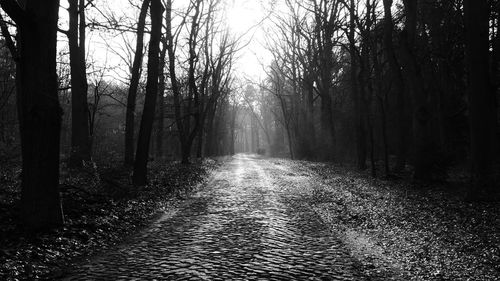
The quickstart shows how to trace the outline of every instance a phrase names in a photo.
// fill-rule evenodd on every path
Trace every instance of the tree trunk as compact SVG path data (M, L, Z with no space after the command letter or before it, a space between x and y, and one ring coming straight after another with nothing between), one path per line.
M320 119L322 131L322 141L323 149L327 149L329 151L325 154L327 159L332 159L334 154L333 152L335 148L334 143L334 130L332 108L332 99L330 95L329 90L325 90L325 91L321 96L321 115Z
M212 155L216 156L220 155L220 127L222 115L222 109L220 112L216 110L214 110L214 116L212 132L212 139L211 144L212 148ZM222 105L221 108L223 108ZM251 146L250 149L251 151Z
M381 115L381 129L382 135L383 149L384 165L384 169L386 177L388 177L390 173L389 160L388 154L387 127L387 121L386 112L385 108L384 101L379 95L378 98Z
M371 173L372 177L376 178L376 168L375 151L375 147L374 132L373 126L370 121L371 120L368 120L369 124L368 125L369 134L370 144L370 155Z
M133 64L131 71L131 79L128 93L126 113L125 134L125 149L124 162L125 166L132 166L134 161L134 154L135 112L137 92L140 78L140 72L142 64L144 43L143 41L144 35L145 23L150 0L144 0L142 4L137 27L137 38Z
M393 37L392 35L394 27L391 10L393 0L383 0L384 8L384 45L390 69L394 78L394 88L396 93L397 107L397 114L398 118L397 123L397 134L398 138L397 145L397 157L396 170L402 170L406 164L407 141L406 130L405 103L403 79L400 66L397 59L393 42Z
M159 64L160 43L162 24L162 17L163 9L161 0L151 0L151 33L148 54L148 64L147 75L146 94L137 143L136 158L134 164L134 169L132 179L135 186L143 186L147 184L147 166L149 154L149 149L154 119L155 115L156 99L158 92Z
M205 145L205 154L208 156L213 156L213 139L214 131L213 133L214 127L214 115L211 111L207 113L207 117Z
M69 162L70 167L79 168L83 166L83 161L89 161L91 157L91 153L89 123L89 111L87 99L87 94L88 86L86 74L85 49L85 19L84 0L70 0L68 9L69 15L69 30L67 31L70 55L71 87L72 120L71 129L71 150Z
M293 160L295 159L294 151L294 147L291 134L291 129L290 129L287 121L285 127L286 130L288 143L289 149L290 159Z
M190 164L191 148L191 143L187 142L181 142L181 163L184 164Z
M357 152L356 162L358 169L363 170L367 169L366 162L366 137L364 111L365 109L363 105L364 101L363 92L364 94L364 83L362 83L362 78L358 80L358 67L361 68L361 60L358 60L355 38L355 9L354 0L351 0L349 8L350 16L350 24L348 36L349 38L349 51L351 62L350 81L353 101L354 101L356 140L356 154Z
M230 127L231 133L230 131L231 136L230 149L230 154L233 155L235 154L235 137L236 123L237 109L236 105L233 105L232 107L231 116Z
M16 76L18 111L22 153L21 196L21 220L27 229L34 230L62 225L63 219L59 190L59 158L61 119L62 111L58 99L58 89L56 68L57 40L57 26L59 6L59 1L55 0L39 1L29 1L25 3L24 10L14 1L1 0L0 5L18 25L18 50L12 57L18 58Z
M307 140L308 138L309 144L309 153L308 158L317 158L316 151L316 134L314 118L314 91L312 82L307 82L305 87L306 95L306 125L307 127L306 131L308 135ZM310 73L307 79L309 79Z
M205 155L209 156L213 156L215 155L214 150L215 152L214 137L214 122L216 110L216 104L213 104L213 105L207 108L206 117L206 127L205 132L206 130L205 143Z
M408 86L407 88L409 96L412 98L413 106L413 123L414 143L415 147L414 154L414 178L418 180L429 180L432 175L432 156L435 151L435 145L432 140L431 121L430 123L432 113L427 102L427 94L423 87L424 82L421 71L415 52L416 45L417 9L417 0L404 0L405 14L406 18L405 27L401 35L401 58L405 80Z
M202 158L203 156L203 144L204 126L200 126L202 127L198 130L197 139L197 146L196 157L198 158Z
M385 175L388 177L390 173L389 158L388 142L387 131L387 117L385 101L387 101L387 91L384 91L382 76L382 65L381 65L376 45L372 43L370 47L372 49L371 56L373 64L374 74L374 79L373 83L375 83L376 98L378 102L379 106L380 114L380 124L383 150L384 168ZM375 10L372 11L375 12Z
M496 141L495 135L496 119L496 103L490 80L489 65L489 14L488 1L484 0L464 0L464 8L466 32L466 66L468 74L468 91L470 103L471 160L472 160L472 184L469 190L469 195L470 199L494 199L493 193L498 194L498 184L494 182L493 171L494 150Z
M165 107L165 100L164 96L165 88L165 73L164 73L166 53L166 47L164 43L160 54L159 73L158 100L157 114L158 116L157 124L156 145L156 155L158 159L162 159L164 155L163 142L164 144L164 123L165 113L164 115Z
M199 129L201 120L201 113L198 89L196 83L196 71L195 66L198 61L198 56L196 52L197 37L200 26L200 15L202 7L202 0L195 1L194 14L191 20L191 28L188 41L189 51L189 57L188 59L189 67L187 75L187 83L188 101L184 104L182 95L181 88L177 79L176 70L175 39L172 32L172 0L166 0L166 32L167 48L169 60L169 66L171 86L173 94L174 106L176 123L179 134L179 139L181 146L182 164L189 164L192 144L197 134L197 130ZM191 130L191 115L194 115L194 128Z

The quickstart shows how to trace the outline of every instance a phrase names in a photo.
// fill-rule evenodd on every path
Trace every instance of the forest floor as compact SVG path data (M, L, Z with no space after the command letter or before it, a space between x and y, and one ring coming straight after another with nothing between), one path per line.
M376 276L390 271L394 279L405 280L500 280L500 202L468 202L464 200L465 177L458 173L447 182L437 183L414 183L407 177L388 180L372 178L368 172L356 172L354 168L325 163L319 163L303 161L273 160L274 164L285 166L312 179L314 188L311 198L311 207L332 230L340 236L353 255L359 260L367 276Z
M129 174L113 170L89 168L86 175L63 175L63 194L67 220L65 228L32 237L22 234L14 223L16 191L18 168L3 172L0 201L0 279L12 280L39 277L68 277L82 280L115 276L186 278L216 280L239 276L263 277L267 280L302 280L307 277L325 280L500 280L500 207L498 202L464 202L462 194L463 182L425 184L412 182L405 177L390 180L374 179L366 172L356 172L350 167L333 164L270 158L247 155L238 155L223 162L205 161L188 168L174 164L163 165L153 168L151 185L145 190L123 189ZM152 220L159 209L164 211L162 217ZM68 268L69 261L76 263ZM103 196L98 190L106 190ZM81 186L95 186L89 189Z
M150 184L142 189L134 188L130 183L130 171L121 167L117 169L115 162L108 160L97 167L94 163L78 171L70 171L62 163L61 172L61 192L66 225L62 228L33 234L26 233L18 223L18 213L20 162L0 163L0 280L18 280L51 279L61 274L62 269L79 259L110 248L122 242L129 236L146 227L161 214L175 207L193 190L205 182L211 172L221 164L222 159L196 162L189 166L182 165L177 162L151 163L149 174Z

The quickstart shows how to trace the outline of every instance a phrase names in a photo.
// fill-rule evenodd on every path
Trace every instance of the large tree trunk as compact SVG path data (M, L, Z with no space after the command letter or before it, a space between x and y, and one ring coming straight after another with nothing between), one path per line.
M126 113L125 134L125 149L124 162L125 166L132 166L134 161L134 154L135 112L137 92L139 83L143 56L144 42L143 44L145 23L150 0L144 0L142 4L137 27L137 38L133 64L131 71L131 79L128 93Z
M397 145L397 158L396 169L398 170L403 169L406 163L407 143L407 139L406 128L407 124L405 114L405 103L403 77L400 66L396 56L392 35L394 27L391 10L393 0L383 0L384 8L384 42L385 50L391 72L394 78L393 83L396 94L397 106L397 114L398 118L397 123L397 134L398 138Z
M158 120L157 121L156 149L156 156L158 159L162 159L164 155L164 150L163 146L164 140L164 135L165 101L164 93L165 91L165 82L166 82L164 70L165 66L166 50L166 46L163 42L163 47L160 54L159 73L158 99L157 116Z
M236 105L232 105L232 108L230 118L231 118L230 123L230 131L231 129L230 136L231 140L230 141L230 147L229 151L231 155L234 155L235 153L235 137L236 123L237 111L237 107Z
M205 148L205 155L208 156L213 156L215 155L215 151L214 130L215 130L214 126L214 122L216 110L217 108L215 102L214 104L210 106L207 108L206 117L206 127Z
M301 159L306 159L310 160L316 158L316 137L314 117L314 90L312 81L309 73L305 73L302 81L302 91L303 95L302 110L303 112L302 117L303 117L301 129L304 133L297 136L301 139L302 147L299 155L295 156Z
M401 35L401 49L403 68L403 72L405 76L408 87L407 88L409 95L412 99L413 103L413 121L414 143L415 147L414 156L414 178L418 180L429 180L432 175L432 160L433 154L436 150L436 145L433 140L433 136L431 128L431 118L432 114L427 101L427 94L424 88L424 83L421 71L415 52L416 44L417 12L417 0L404 0L405 12L406 19L405 28Z
M498 194L498 184L494 182L493 171L493 164L496 139L495 135L496 119L496 102L490 79L489 66L489 12L488 1L484 0L464 0L464 6L466 33L466 66L468 74L468 88L470 104L471 155L472 165L472 177L473 181L470 190L469 195L471 199L483 199L494 198L491 193L494 192Z
M362 78L358 80L358 68L362 67L357 53L355 37L355 8L354 0L351 0L349 8L350 18L350 26L348 35L349 39L349 51L351 62L350 81L353 101L354 101L356 140L356 162L358 169L363 170L367 169L366 162L366 154L367 156L366 145L365 112L365 107L363 106L364 100L364 84Z
M134 164L134 168L132 180L134 185L139 186L147 185L147 166L149 155L149 149L154 119L155 115L156 99L158 92L159 64L160 43L162 24L162 17L163 9L161 0L151 0L151 33L148 54L148 64L147 75L146 94L137 143L136 158Z
M174 106L174 110L176 122L175 121L179 136L179 141L181 149L181 162L185 164L189 164L189 156L190 152L186 151L187 147L185 147L185 141L183 141L187 139L187 134L184 126L184 122L190 122L188 121L184 121L183 113L181 89L176 75L176 61L174 44L176 44L172 31L172 0L166 0L166 35L168 58L169 74L173 96Z
M85 49L85 5L84 0L69 0L69 30L67 31L70 55L71 87L72 108L71 117L72 121L71 128L71 150L69 162L70 167L78 168L83 166L83 161L89 161L91 157L91 143L89 127L89 111L87 99L87 94L88 86L86 74Z
M181 142L181 163L184 164L190 164L192 142L192 141L193 140L186 140L188 141Z
M320 120L322 132L322 136L321 137L323 149L329 150L325 155L328 160L333 158L335 146L334 145L334 126L333 121L332 102L332 98L329 92L329 88L324 90L324 92L321 96L321 108L320 106L321 113Z
M21 220L27 229L34 230L56 226L63 224L63 217L58 186L59 182L59 155L61 120L62 110L59 104L56 68L57 40L57 26L59 6L59 1L55 0L39 1L27 1L24 6L24 10L14 1L1 0L0 5L18 25L18 50L12 57L18 58L16 79L22 155L21 196Z
M200 126L202 127L198 130L197 139L196 157L201 159L203 156L203 145L204 139L203 141L204 130L204 126Z

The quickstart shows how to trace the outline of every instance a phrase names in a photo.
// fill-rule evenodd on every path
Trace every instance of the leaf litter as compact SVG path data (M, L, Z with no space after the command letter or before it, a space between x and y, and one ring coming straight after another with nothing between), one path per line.
M220 165L221 161L208 159L188 165L183 165L177 162L151 162L148 176L150 180L147 186L138 188L131 185L129 170L108 164L97 166L94 162L80 170L70 171L63 166L61 170L61 193L65 218L65 225L58 229L31 234L24 232L18 221L18 204L20 193L19 164L1 165L0 170L0 280L52 279L64 274L64 270L79 259L110 248L124 240L128 236L146 226L161 213L171 211L186 197L206 180L211 172Z
M345 244L359 261L361 269L372 280L500 280L500 208L498 202L465 202L460 191L462 187L457 183L415 183L405 178L388 180L372 178L368 172L359 172L350 167L344 167L334 164L303 161L292 161L280 159L273 162L291 167L297 174L307 175L316 181L310 186L309 199L310 206L334 232L339 234Z

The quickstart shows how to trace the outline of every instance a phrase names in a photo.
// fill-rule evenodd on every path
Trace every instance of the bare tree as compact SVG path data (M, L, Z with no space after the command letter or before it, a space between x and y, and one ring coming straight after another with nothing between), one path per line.
M495 96L493 91L488 67L489 63L489 33L488 26L489 12L488 1L484 0L475 1L465 0L464 6L466 29L466 65L468 73L468 91L470 102L471 157L472 159L472 177L473 181L468 194L471 199L494 199L493 193L498 194L498 184L495 183L493 175L493 168L494 150L498 141L496 138L496 115Z
M147 166L149 155L149 149L155 113L156 102L158 93L159 65L160 64L159 59L162 24L162 16L164 8L160 0L151 0L151 33L148 54L148 66L147 75L146 94L139 133L138 137L136 155L134 165L134 169L132 178L134 185L139 186L147 185Z
M407 124L405 116L405 103L403 77L400 64L397 59L393 39L394 26L391 9L393 2L392 0L383 0L384 8L384 45L389 66L393 76L394 91L395 90L397 97L398 123L397 128L398 132L397 159L396 169L403 169L406 163L407 137L406 128Z
M158 90L157 120L156 143L156 156L161 159L163 156L164 130L165 108L165 97L164 97L166 85L166 76L165 72L166 60L166 44L165 40L162 40L162 48L160 52L160 56L159 69L160 72Z
M10 44L12 55L17 61L16 84L22 153L21 198L21 220L28 229L36 229L52 227L63 224L63 216L59 192L59 152L62 109L59 104L56 68L57 40L57 26L59 6L59 0L39 1L31 0L23 1L21 6L16 0L0 0L0 7L16 22L18 30L18 37L17 46ZM4 38L11 38L10 34L4 34Z
M70 166L75 168L82 167L84 161L89 161L91 158L91 143L89 125L89 111L87 99L88 85L86 71L86 63L85 59L86 53L85 49L86 31L85 4L85 0L69 0L68 15L69 13L69 27L67 31L59 30L67 35L70 55L71 87L71 114L72 118L71 133L71 149L69 163Z
M176 27L172 27L172 0L166 3L167 8L166 19L167 25L166 37L170 83L173 96L175 119L180 142L182 163L190 163L191 149L196 136L201 146L203 132L207 115L215 112L219 98L223 93L222 89L228 84L231 78L228 74L231 70L233 55L236 51L236 44L224 30L219 30L215 24L215 11L220 2L215 0L210 1L192 0L184 13L180 25ZM179 37L184 28L187 44L178 44ZM184 61L180 59L182 50L185 54ZM221 34L220 39L215 41L214 36ZM216 45L219 51L214 51L215 47ZM208 28L203 32L203 27Z
M144 0L141 7L136 30L137 34L136 44L132 68L131 69L131 77L128 94L126 113L125 136L125 149L124 162L125 166L130 166L133 164L134 154L134 138L135 128L134 130L136 100L140 77L142 63L144 44L144 36L147 11L150 4L151 0Z

